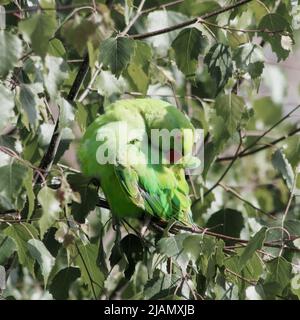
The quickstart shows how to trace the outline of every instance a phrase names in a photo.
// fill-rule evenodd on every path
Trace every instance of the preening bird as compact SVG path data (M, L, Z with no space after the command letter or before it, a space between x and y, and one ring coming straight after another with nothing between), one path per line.
M87 129L81 141L78 154L83 174L100 180L101 186L108 202L113 215L119 218L130 217L138 218L146 214L167 221L172 218L188 224L192 223L191 208L191 201L189 195L189 187L185 177L185 169L195 165L195 159L192 155L193 146L195 141L195 130L189 119L180 111L169 103L164 101L153 99L134 99L130 100L120 100L107 107L105 114L99 116Z

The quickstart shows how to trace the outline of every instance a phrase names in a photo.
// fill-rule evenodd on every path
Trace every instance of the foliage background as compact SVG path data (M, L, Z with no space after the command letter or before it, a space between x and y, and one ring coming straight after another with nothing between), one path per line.
M287 59L293 50L297 51L300 23L300 5L297 0L270 1L250 0L232 1L189 0L165 1L106 0L101 1L3 0L0 15L0 286L0 294L3 299L273 299L300 299L300 205L300 180L298 176L300 154L298 101L292 101L284 71L279 62ZM141 221L125 220L117 230L113 229L109 209L97 183L82 176L76 160L76 147L82 133L99 113L103 113L107 105L116 99L149 96L168 100L188 114L195 126L205 130L205 161L203 175L190 178L193 215L200 230L187 230L182 227L152 222L147 229Z

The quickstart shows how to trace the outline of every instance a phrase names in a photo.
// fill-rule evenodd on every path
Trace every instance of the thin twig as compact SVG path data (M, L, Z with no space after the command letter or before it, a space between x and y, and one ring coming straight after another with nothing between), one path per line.
M169 7L174 6L176 5L184 2L184 0L176 0L165 4L163 4L146 9L141 12L142 15L144 15L157 10L161 9L165 9Z
M52 7L44 8L43 8L39 6L32 6L27 8L17 9L10 9L6 10L6 14L14 14L22 12L27 12L46 11L57 11L57 12L70 10L83 7L84 6L90 6L90 3L77 4L67 5L63 5L51 8ZM94 10L97 10L97 8L94 8Z
M206 196L216 188L226 175L229 171L235 162L237 160L240 149L242 145L243 140L242 139L241 133L239 130L239 135L240 141L234 156L230 163L226 169L216 183L208 190L204 193L204 197Z
M269 213L258 207L254 205L249 201L243 198L238 192L231 188L232 187L227 186L221 182L219 182L219 185L226 191L230 193L242 201L247 204L254 209L266 215L272 219L276 220L278 219Z
M274 30L262 29L241 29L228 26L221 26L217 24L199 18L198 21L199 23L215 27L221 29L227 30L235 32L248 33L265 33L273 35L277 33L281 33L285 31L282 29L278 30Z
M141 15L142 14L142 10L146 0L142 0L139 5L137 9L136 13L132 19L121 33L120 36L124 36L128 33L131 28Z
M294 178L292 189L291 188L289 199L284 213L282 219L281 226L283 230L282 231L282 247L279 253L279 256L281 256L283 252L284 248L284 226L286 218L290 209L293 198L295 194L296 185L298 174L297 172Z
M251 285L255 285L257 284L256 281L247 279L231 270L227 268L225 268L225 272L227 271L229 273L235 276Z
M218 15L220 14L236 8L247 3L251 2L253 0L242 0L236 3L219 9L212 12L207 13L200 17L197 17L187 21L177 24L173 26L141 34L137 34L130 36L134 39L143 39L159 35L173 31L183 28L196 23L200 19L204 20Z
M294 135L299 132L300 132L300 128L295 129L291 131L286 135L274 140L267 145L264 145L261 147L251 150L254 146L256 146L258 142L280 124L291 116L294 112L300 108L300 105L296 107L278 121L261 135L252 143L238 154L237 157L239 158L247 156L258 152L265 149L269 148L274 145ZM226 161L231 160L236 157L234 156L221 157L217 158L217 161Z

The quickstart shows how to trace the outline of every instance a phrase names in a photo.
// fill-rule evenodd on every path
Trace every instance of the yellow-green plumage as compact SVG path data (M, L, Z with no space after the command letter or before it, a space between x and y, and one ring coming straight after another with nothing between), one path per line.
M184 171L184 161L179 164L165 164L137 163L131 159L147 158L141 147L142 141L146 132L150 138L151 129L165 129L169 130L176 129L191 129L192 134L184 137L183 146L183 155L191 155L194 139L194 128L188 119L175 107L164 101L152 99L137 99L133 100L121 100L114 103L107 108L105 114L98 117L88 128L82 139L78 153L82 170L85 175L99 179L103 190L113 214L119 217L140 217L144 212L166 221L172 218L191 223L190 208L189 187L186 181ZM96 158L98 148L109 141L102 138L106 131L113 132L109 138L112 143L108 144L109 151L115 156L116 162L112 164L99 164ZM164 150L162 145L153 145L151 138L148 142L149 153L147 160L151 154L158 153L161 157L169 150ZM125 140L118 128L126 123L130 135ZM125 162L122 154L117 149L118 144L122 144L123 150L129 155L129 161Z

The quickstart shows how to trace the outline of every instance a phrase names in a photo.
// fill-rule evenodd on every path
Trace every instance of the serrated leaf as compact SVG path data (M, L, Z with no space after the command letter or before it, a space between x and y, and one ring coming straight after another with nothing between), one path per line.
M186 253L184 252L183 248L183 244L184 240L190 235L185 233L186 234L180 234L166 238L162 238L157 244L159 252L164 254L169 257L172 257L183 270L186 270L186 268L188 264L189 259Z
M31 169L20 164L15 161L11 161L8 165L1 166L0 169L0 210L10 210L14 209L20 211L23 207L25 202L24 185L24 181L29 177L29 173Z
M69 267L59 271L55 276L51 283L49 290L53 297L57 300L66 300L69 296L69 291L70 287L75 280L80 277L80 269L78 268L73 267Z
M38 13L33 15L29 18L20 22L19 23L19 30L22 34L25 40L31 43L32 48L36 53L42 57L46 55L49 45L49 41L53 36L57 26L57 22L55 16L49 15L42 13Z
M100 63L103 63L105 67L110 67L111 72L116 75L117 79L121 75L122 71L127 67L134 52L135 47L135 43L132 39L124 37L116 37L114 38L110 38L102 42L100 48Z
M92 296L96 295L97 298L102 291L104 283L104 276L102 272L97 264L98 246L94 244L89 244L85 245L81 244L77 247L79 251L77 256L75 260L76 264L80 268L82 280L87 284L91 292Z
M17 248L17 252L20 264L28 268L32 275L34 273L34 265L35 261L30 254L27 246L27 242L31 239L38 239L38 233L36 229L32 225L28 223L22 223L20 224L14 224L10 226L4 230L4 234L12 238L15 243Z
M9 32L2 30L0 30L0 62L1 60L0 67L0 77L5 77L12 68L16 65L22 54L22 43L18 36L9 33Z
M39 240L35 239L30 239L27 243L27 245L29 252L33 258L37 261L40 267L42 275L43 275L44 279L44 287L48 286L47 285L48 278L53 267L55 262L55 260L43 243Z
M175 57L176 63L178 67L185 75L189 75L193 74L196 70L198 63L198 58L199 54L203 54L206 47L208 43L207 38L203 36L202 32L195 27L186 28L181 31L172 43L172 47L175 52Z
M264 66L264 56L262 50L258 45L250 43L248 43L238 47L235 51L233 59L235 60L236 64L237 67L249 73L252 78L256 78L260 76L262 74Z
M160 299L164 297L168 296L173 293L180 279L181 278L177 275L173 274L172 275L168 274L163 274L159 277L156 277L149 280L146 284L144 293L145 299Z
M11 119L14 115L13 109L14 107L14 94L1 84L0 85L0 106L5 106L0 109L0 133L5 127L9 123L10 117Z
M300 221L295 219L289 219L291 220L286 220L284 223L284 227L290 234L291 235L296 236L300 236Z
M16 249L15 243L11 238L0 233L0 264L2 264L6 263L6 261L13 253Z
M216 115L221 117L223 121L223 126L225 126L231 136L238 131L237 130L240 126L243 114L245 111L245 103L243 98L236 95L232 93L228 95L219 95L215 101L215 105Z
M144 94L146 94L150 80L149 76L149 72L150 62L152 58L152 52L151 47L147 43L140 41L135 41L136 48L135 49L134 54L127 68L127 78L130 82L131 87L135 90Z
M271 260L271 261L267 263L268 274L266 279L266 283L270 283L275 282L280 285L282 291L290 282L292 266L291 265L287 260L282 257L278 257Z
M265 239L267 227L263 227L251 238L239 259L239 267L241 271L247 263L252 257L254 253L258 250L262 248Z
M282 45L282 35L285 30L291 34L292 34L292 31L288 21L284 20L286 19L280 15L275 13L271 13L263 17L259 24L259 29L263 30L274 31L273 33L262 32L258 34L267 42L271 44L272 50L276 53L278 61L285 60L288 56L291 50L286 50Z
M42 239L45 233L53 224L59 217L59 213L61 212L60 202L58 200L56 196L56 191L49 188L50 187L44 186L39 192L37 196L37 198L42 207L43 212L42 216L39 221L40 233Z
M281 174L287 185L290 190L292 190L292 189L294 182L295 177L294 174L292 167L288 161L285 155L282 151L282 150L279 149L273 154L272 159L272 163L275 169Z
M228 80L232 74L232 70L233 66L232 61L230 50L228 46L223 44L215 44L209 51L206 55L204 59L204 63L207 64L208 70L211 76L216 82L216 96L224 88Z

